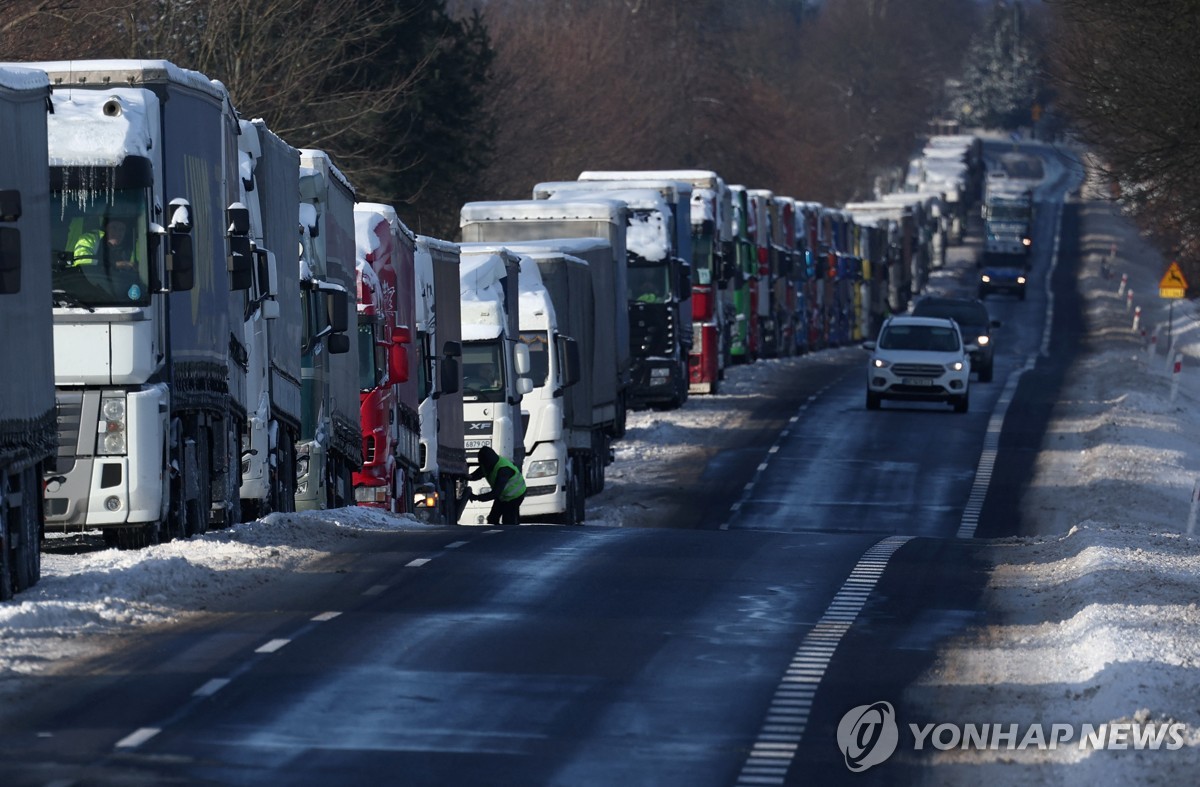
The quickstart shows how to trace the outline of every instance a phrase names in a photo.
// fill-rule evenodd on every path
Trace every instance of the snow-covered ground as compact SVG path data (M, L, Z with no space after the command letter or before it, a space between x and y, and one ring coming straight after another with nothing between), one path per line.
M1054 749L936 751L929 781L936 784L1174 784L1195 782L1200 764L1200 541L1188 535L1193 491L1200 478L1200 321L1195 304L1178 300L1172 309L1157 293L1167 263L1105 202L1085 202L1081 207L1084 260L1079 283L1087 319L1086 354L1069 374L1035 467L1034 483L1021 503L1026 536L993 541L987 551L993 566L986 592L989 621L946 644L935 663L906 699L928 721L968 724L1073 725L1074 741ZM1182 723L1182 750L1100 750L1078 746L1083 725ZM1180 373L1174 374L1174 354L1183 355ZM1099 196L1094 184L1083 191L1084 198ZM1133 308L1142 311L1135 331ZM1165 328L1171 322L1175 348Z
M991 561L988 621L947 643L934 665L904 700L930 720L964 723L990 722L1099 724L1117 721L1178 721L1187 724L1183 751L1036 751L938 752L930 778L937 783L1033 784L1037 783L1102 784L1190 781L1200 769L1200 551L1187 533L1193 486L1200 475L1200 317L1192 304L1178 301L1173 310L1174 351L1183 354L1182 373L1173 378L1164 348L1170 341L1162 328L1153 353L1145 350L1156 328L1167 323L1167 303L1156 296L1165 263L1109 205L1092 201L1083 205L1086 256L1079 287L1086 300L1088 339L1085 356L1069 375L1022 511L1028 536L992 542L985 550ZM417 522L359 509L275 516L220 532L135 552L47 553L40 585L0 607L0 695L20 689L26 676L44 675L111 647L132 630L176 621L307 566L372 530L422 528ZM694 398L683 413L635 412L609 477L610 490L589 502L589 527L633 524L642 511L635 503L620 503L622 484L653 481L667 457L703 456L712 450L703 436L740 423L754 399L802 365L822 362L814 356L733 368L720 397ZM1126 274L1147 335L1134 331L1127 296L1117 292ZM1105 262L1115 242L1117 258Z

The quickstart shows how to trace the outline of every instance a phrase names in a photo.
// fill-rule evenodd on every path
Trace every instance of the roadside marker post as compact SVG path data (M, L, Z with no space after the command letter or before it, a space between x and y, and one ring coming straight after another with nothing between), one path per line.
M1172 373L1172 381L1169 400L1173 404L1176 399L1182 367L1182 361L1183 357L1181 353L1176 353L1174 359Z
M1139 324L1141 313L1141 307L1140 306L1136 307L1135 306L1133 319L1132 330L1136 332L1139 328Z
M1128 274L1123 273L1121 277L1121 281L1118 290L1118 296L1124 295L1128 284Z
M1187 530L1187 536L1193 536L1195 529L1197 520L1198 506L1200 506L1200 479L1197 479L1194 484L1191 496L1191 502Z

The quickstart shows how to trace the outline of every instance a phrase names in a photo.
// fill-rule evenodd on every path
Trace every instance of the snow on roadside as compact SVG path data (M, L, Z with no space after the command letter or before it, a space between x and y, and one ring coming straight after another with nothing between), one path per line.
M1022 502L1022 520L1029 536L996 541L988 550L993 565L986 593L990 621L950 641L907 698L923 718L940 722L1099 725L1107 723L1183 723L1184 749L1175 751L1094 750L1074 743L1051 750L936 751L930 758L929 783L1009 785L1044 784L1185 783L1193 780L1200 761L1200 560L1198 542L1186 534L1193 486L1200 470L1200 324L1194 304L1182 301L1172 307L1157 297L1157 284L1166 264L1107 203L1082 203L1084 264L1079 285L1086 302L1087 337L1084 356L1068 376L1036 463L1033 482ZM1169 319L1175 336L1174 351L1185 357L1172 401L1173 363L1168 362L1166 326ZM1142 306L1142 318L1135 332L1130 306ZM1122 273L1128 277L1126 292L1119 292ZM1157 328L1161 343L1149 343ZM1114 243L1118 256L1107 261Z
M20 677L51 671L57 664L102 653L117 643L115 637L141 627L176 622L220 598L234 596L288 573L301 571L326 556L337 543L360 536L364 531L424 526L409 517L398 517L367 509L349 508L326 512L272 514L256 522L135 551L104 550L82 554L44 552L42 581L0 608L0 694L15 688Z

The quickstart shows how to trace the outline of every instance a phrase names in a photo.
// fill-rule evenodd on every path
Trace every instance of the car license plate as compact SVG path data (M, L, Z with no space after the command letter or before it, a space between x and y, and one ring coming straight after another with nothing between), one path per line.
M916 386L933 386L933 380L926 378L909 378L902 378L903 385Z
M464 449L476 449L484 447L491 447L491 439L473 439L464 441Z

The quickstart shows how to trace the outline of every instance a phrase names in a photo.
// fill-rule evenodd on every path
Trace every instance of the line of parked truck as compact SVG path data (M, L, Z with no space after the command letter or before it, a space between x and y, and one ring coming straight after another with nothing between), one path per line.
M388 204L356 202L354 189L325 150L297 150L258 120L240 118L221 83L167 62L114 60L0 65L0 314L0 504L0 599L37 582L43 533L101 530L108 544L131 549L278 512L365 504L442 523L481 523L488 509L470 498L476 450L485 445L522 466L528 489L521 513L573 524L584 522L586 497L600 492L629 408L682 406L691 394L715 394L729 365L859 341L917 293L971 204L979 140L952 136L937 140L938 179L871 202L833 208L727 183L711 170L586 171L576 180L537 183L528 200L464 204L459 242L415 235ZM131 229L123 244L114 220Z

